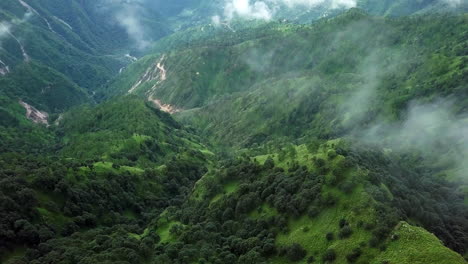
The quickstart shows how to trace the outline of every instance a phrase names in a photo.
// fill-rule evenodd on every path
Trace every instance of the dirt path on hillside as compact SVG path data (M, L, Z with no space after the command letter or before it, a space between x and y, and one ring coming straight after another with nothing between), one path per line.
M52 32L58 35L60 35L55 31L54 31L51 25L48 20L44 17L40 15L40 13L24 1L22 0L18 0L18 2L30 12L35 14L43 20L44 20L47 25L48 29Z
M21 42L20 43L19 39L10 32L7 33L18 43L18 44L22 52L22 56L23 56L25 62L29 62L30 60L30 58Z
M128 94L130 94L134 92L139 86L145 83L157 80L155 84L153 85L152 89L153 91L156 87L167 79L167 72L163 63L165 59L165 55L161 55L163 56L157 61L150 66L149 66L145 72L139 79L131 88L128 92Z

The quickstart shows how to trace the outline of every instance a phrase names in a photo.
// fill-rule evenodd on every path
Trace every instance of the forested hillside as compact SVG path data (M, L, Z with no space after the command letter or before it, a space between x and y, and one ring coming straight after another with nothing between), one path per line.
M0 2L0 263L13 264L163 263L174 264L260 263L467 264L468 254L468 53L466 1L431 0L423 1L295 1L192 0L188 1L110 0L9 0Z

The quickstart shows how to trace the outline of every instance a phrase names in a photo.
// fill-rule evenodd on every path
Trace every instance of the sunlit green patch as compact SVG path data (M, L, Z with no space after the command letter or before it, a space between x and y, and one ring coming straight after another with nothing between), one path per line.
M372 261L371 264L379 264L389 262L387 263L410 264L461 264L466 262L463 257L444 246L440 240L435 236L422 228L411 225L405 222L401 222L394 231L391 236L394 240L390 239L387 250L383 252Z

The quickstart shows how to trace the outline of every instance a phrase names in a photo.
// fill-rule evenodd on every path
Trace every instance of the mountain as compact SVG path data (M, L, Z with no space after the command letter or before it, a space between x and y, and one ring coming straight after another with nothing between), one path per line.
M341 16L316 23L309 26L273 23L235 34L226 32L218 39L207 38L193 41L188 46L149 55L135 63L114 81L109 90L121 94L134 93L149 98L158 99L177 108L187 110L178 115L200 127L204 131L215 134L221 142L251 144L252 140L262 134L268 135L272 138L289 135L293 138L301 137L314 128L313 134L328 138L348 133L357 127L370 125L375 121L393 121L402 117L405 110L412 101L433 97L443 98L455 93L461 93L456 97L463 98L466 70L464 63L464 39L466 16L451 17L435 16L397 19L384 19L371 17L357 10L353 10ZM430 76L440 66L440 74L453 77L445 79ZM353 100L361 100L362 109L353 109ZM345 108L338 111L330 109L337 101ZM459 108L466 107L466 101L460 101ZM354 116L342 115L346 111ZM448 25L461 25L454 28ZM442 65L454 65L449 68ZM419 38L413 41L416 34ZM332 124L327 120L335 120ZM353 118L352 122L346 118Z
M59 113L68 109L72 106L92 101L93 90L105 83L127 64L135 59L127 54L142 47L142 42L160 38L171 31L164 26L163 18L158 13L149 13L140 19L150 22L133 25L131 16L127 21L120 21L119 16L124 4L105 5L99 1L70 1L66 3L62 1L36 1L11 0L0 3L1 36L0 65L0 82L2 82L2 94L9 97L14 101L22 100L38 109L51 113ZM140 39L136 32L140 26L146 28L151 28L146 39Z
M464 1L256 1L165 1L10 0L0 3L0 262L9 264L72 263L280 263L463 264L468 260L468 181L466 175L468 117L467 16Z
M285 20L303 23L309 23L325 17L332 17L337 15L350 8L359 8L373 15L380 16L405 16L417 14L440 13L465 13L468 9L468 4L466 1L440 0L425 0L419 1L397 0L350 0L312 1L290 0L260 1L226 0L214 0L216 1L201 0L195 1L188 1L183 5L179 4L183 1L176 1L172 4L159 4L161 7L166 6L176 12L172 14L176 19L171 21L178 25L178 28L184 28L197 25L222 22L221 25L227 25L240 18L250 20L262 19L267 20Z

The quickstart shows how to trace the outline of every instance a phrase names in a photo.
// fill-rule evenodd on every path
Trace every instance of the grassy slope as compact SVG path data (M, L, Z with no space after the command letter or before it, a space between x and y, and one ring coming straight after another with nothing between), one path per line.
M390 237L398 237L398 239L388 239L385 252L367 245L372 233L357 223L375 223L375 212L372 206L373 200L370 196L360 185L349 194L345 194L334 188L327 187L324 191L334 194L339 200L333 207L321 212L316 218L305 216L290 219L288 223L289 232L277 235L276 242L278 246L287 246L297 242L310 253L301 263L306 263L307 257L313 256L317 260L321 260L322 254L328 249L334 249L337 253L337 260L333 263L349 263L345 257L355 248L361 248L363 252L357 263L370 263L374 264L389 263L407 264L418 263L466 263L465 259L457 253L445 247L437 237L420 227L413 226L403 221L396 226ZM297 154L296 160L299 164L307 165L312 157L308 151L305 145L295 146ZM349 222L353 232L349 238L343 239L338 239L339 227L338 223L341 219L345 219ZM278 154L273 154L254 157L261 163L269 157L273 157L275 164L287 168L291 160L278 161ZM339 141L331 141L327 144L322 146L314 156L326 159L326 154L331 146L339 144ZM284 258L275 257L270 263L293 263ZM268 206L263 205L263 216L275 215ZM329 231L335 235L333 241L328 241L325 236ZM334 159L335 165L328 165L332 168L339 163L340 155ZM348 174L347 178L352 177L352 174ZM259 213L254 212L254 216ZM363 178L363 175L357 177Z
M353 37L341 29L338 21L316 26L326 32L335 26L335 30L349 39L333 49L323 51L322 47L337 45L332 42L311 40L307 50L300 48L300 52L311 58L301 58L305 61L312 61L316 66L306 67L301 71L293 71L295 65L285 65L284 69L294 72L264 80L250 87L249 91L238 93L214 102L202 108L184 112L178 115L185 122L199 127L206 133L221 142L237 145L250 144L260 137L260 141L285 136L296 138L307 133L328 137L332 137L347 130L364 125L372 120L393 120L399 117L410 101L425 98L443 97L453 93L459 93L462 98L466 72L466 57L461 53L449 51L448 45L463 45L462 32L453 33L436 30L432 21L415 21L421 28L409 26L406 21L381 22L377 20L375 28L381 27L386 34L364 30L361 37ZM358 118L366 112L336 108L336 105L346 106L350 100L361 93L378 94L362 103L368 108L359 111L371 111L373 114L363 120ZM368 77L369 69L364 68L369 62L361 59L367 56L378 58L375 67L380 71L379 75ZM414 34L400 35L407 30L422 35L421 43L415 44L403 39ZM295 45L299 45L301 38L297 38L297 44L283 46L284 51L288 50L288 55L294 58ZM385 66L381 58L397 58ZM275 51L278 61L289 61L277 54L282 52ZM457 22L451 21L458 25L467 18L461 16ZM458 107L466 107L466 101L460 101ZM275 71L276 60L274 60L271 72ZM361 43L372 43L373 48ZM413 53L412 49L418 49L420 53ZM329 37L333 40L333 33L329 33ZM397 67L398 71L393 71L391 67ZM436 32L430 36L427 32ZM318 52L326 54L322 57ZM429 55L434 52L439 55Z
M414 264L433 263L447 264L466 263L466 260L458 254L446 248L434 235L419 227L412 226L405 222L401 222L392 233L398 235L398 239L389 243L387 251L382 253L371 262L373 264L383 263L385 261L389 261L389 263Z
M455 93L458 98L463 98L466 72L465 35L467 15L455 17L436 16L392 19L372 18L355 9L333 19L325 19L311 25L297 25L276 23L262 24L250 29L224 35L220 38L211 39L194 29L184 34L201 36L189 44L180 44L170 51L163 48L177 40L184 39L183 32L159 41L160 50L131 65L108 89L121 94L127 93L143 74L165 54L164 66L167 71L167 81L161 82L157 79L141 85L135 92L143 97L156 84L155 97L186 110L177 116L186 123L201 129L203 133L229 145L246 146L282 137L297 138L307 134L328 138L335 137L355 128L364 126L374 120L392 121L399 118L412 100L429 100L436 97L445 97ZM349 101L368 94L372 96L359 103ZM466 107L466 102L461 99L457 110ZM361 104L364 109L348 109ZM416 42L413 38L415 34L419 37Z
M59 128L59 132L65 135L62 141L66 144L61 152L66 156L82 159L99 159L109 162L120 160L129 164L137 164L144 167L150 166L154 163L160 163L175 155L182 156L187 156L190 149L197 149L202 157L201 151L208 153L197 137L185 130L168 115L157 110L142 100L134 97L127 97L114 100L95 107L83 107L68 113L64 117Z
M286 246L295 243L299 243L315 258L320 259L322 254L328 249L332 249L336 250L338 257L336 263L346 263L346 254L350 253L352 249L360 247L360 243L367 243L371 237L371 233L362 227L356 227L359 221L370 223L375 221L373 218L374 213L372 207L368 206L370 197L364 192L362 188L358 188L350 195L341 195L339 202L333 208L327 209L314 219L310 219L307 215L297 219L290 220L289 225L290 232L286 234L280 234L277 238L278 245ZM338 239L339 223L340 219L347 219L353 231L352 237L345 239ZM372 259L378 250L364 247L364 253L361 259ZM327 241L326 234L331 231L335 237L333 241ZM275 263L282 263L287 262L285 259L277 259Z
M314 257L317 263L322 263L322 256L327 249L336 250L337 258L333 263L349 263L346 257L356 248L362 249L362 254L356 263L365 263L380 264L385 263L394 264L430 263L434 264L443 263L466 263L462 256L444 246L438 238L424 229L402 222L396 226L390 237L399 237L395 239L389 239L385 243L385 251L369 246L369 241L372 237L372 231L366 228L366 224L378 224L374 207L375 201L365 189L362 184L358 184L351 193L344 193L338 188L332 185L326 185L322 191L323 195L331 194L338 200L334 205L321 211L318 215L312 218L306 215L295 218L288 216L287 231L279 234L274 240L278 248L298 243L308 252L307 257L298 262L291 262L285 257L274 257L269 259L267 263L307 263L308 257ZM316 152L311 153L305 145L293 146L295 155L286 154L286 158L279 158L282 154L272 153L251 158L261 164L271 157L277 166L286 169L296 163L314 170L313 159L318 158L326 159L327 167L332 171L340 165L344 157L338 156L331 158L327 155L336 145L340 144L340 140L333 140L321 145ZM247 215L253 219L265 219L280 214L269 205L265 203ZM234 195L242 182L230 181L223 184L222 192L214 196L210 203L210 207L224 196ZM339 238L339 223L341 219L346 219L353 232L349 238ZM192 199L199 202L205 190L204 183L208 178L202 178L197 184L192 194ZM352 170L347 172L340 181L353 178L359 182L366 178L366 171ZM164 224L156 231L165 241L177 241L176 237L168 237L168 229L171 224ZM333 238L330 242L325 236L329 232L333 233ZM207 177L216 179L216 172L212 171ZM331 171L326 175L326 179L330 177ZM171 223L176 223L173 219Z

